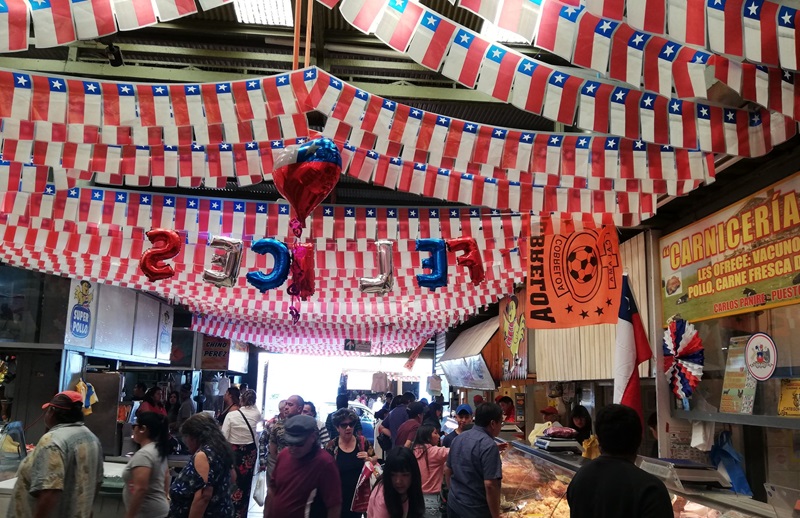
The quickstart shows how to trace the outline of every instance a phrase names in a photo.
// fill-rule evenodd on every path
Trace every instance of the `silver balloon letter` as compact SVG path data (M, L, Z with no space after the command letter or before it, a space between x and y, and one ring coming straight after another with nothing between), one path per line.
M376 277L363 277L359 279L359 288L362 293L376 293L384 295L392 291L394 279L393 256L393 242L389 240L379 240L375 242L378 248L378 262L380 274Z
M210 236L208 245L213 248L224 250L225 254L215 254L212 258L212 264L221 267L221 271L207 269L203 271L203 281L222 287L233 287L237 282L243 249L242 240L221 236Z

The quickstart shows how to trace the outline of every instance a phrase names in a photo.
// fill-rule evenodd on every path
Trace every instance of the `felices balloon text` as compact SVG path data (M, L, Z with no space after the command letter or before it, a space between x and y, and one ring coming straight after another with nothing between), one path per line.
M256 270L246 273L247 282L263 293L283 285L291 272L293 281L287 291L292 296L305 300L315 292L315 251L313 243L295 243L291 249L283 242L270 238L264 238L252 242L250 249L258 255L272 255L273 267L268 273ZM431 271L416 275L418 285L433 290L449 284L449 268L447 251L464 253L456 257L456 265L466 267L472 283L478 285L486 278L480 250L474 237L461 237L452 239L416 239L416 250L431 254L422 260L422 268ZM146 233L148 238L155 246L144 253L140 262L141 271L152 281L170 278L174 275L174 268L164 262L180 254L182 238L175 230L154 229ZM236 285L244 248L241 240L222 236L210 236L208 246L221 251L211 258L212 268L203 271L203 280L220 287L231 287ZM375 242L379 275L375 277L363 277L359 279L359 290L363 293L385 295L392 291L394 283L393 241L379 240Z

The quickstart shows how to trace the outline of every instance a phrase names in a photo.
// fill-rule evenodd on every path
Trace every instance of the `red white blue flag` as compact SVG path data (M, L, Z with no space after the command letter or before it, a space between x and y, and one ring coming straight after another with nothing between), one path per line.
M642 321L632 292L630 288L627 275L623 275L622 282L622 295L617 326L617 334L614 361L614 403L626 405L634 409L642 419L641 393L638 366L652 357L652 353Z

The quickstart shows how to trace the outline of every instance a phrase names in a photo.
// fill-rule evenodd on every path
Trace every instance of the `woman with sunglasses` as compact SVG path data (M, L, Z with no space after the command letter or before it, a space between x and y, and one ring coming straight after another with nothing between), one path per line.
M325 449L334 457L340 474L342 493L342 518L361 518L363 513L357 513L350 510L359 477L366 461L377 462L377 458L371 445L361 434L355 434L355 425L359 418L352 409L342 408L333 414L332 421L338 432L338 437L329 441Z
M169 513L168 495L170 478L167 463L167 456L170 450L168 428L166 417L154 412L138 412L133 429L132 438L140 447L127 464L122 475L124 483L123 500L126 510L125 518L163 518Z

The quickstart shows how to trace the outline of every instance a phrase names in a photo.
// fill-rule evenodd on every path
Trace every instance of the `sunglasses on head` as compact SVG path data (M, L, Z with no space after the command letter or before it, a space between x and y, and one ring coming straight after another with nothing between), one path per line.
M342 423L338 426L341 428L354 428L354 423L352 422L348 422L346 423Z

